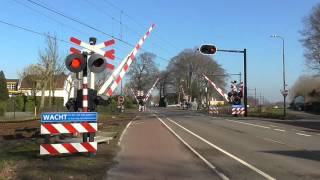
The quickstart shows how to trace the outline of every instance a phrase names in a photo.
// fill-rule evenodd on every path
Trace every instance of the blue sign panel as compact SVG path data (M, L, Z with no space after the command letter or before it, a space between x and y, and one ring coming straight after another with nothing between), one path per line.
M242 105L232 105L232 108L244 108L244 105L240 104Z
M58 123L67 122L96 122L98 118L98 113L96 112L53 112L48 112L46 113L42 113L41 116L41 123L51 123L60 122Z

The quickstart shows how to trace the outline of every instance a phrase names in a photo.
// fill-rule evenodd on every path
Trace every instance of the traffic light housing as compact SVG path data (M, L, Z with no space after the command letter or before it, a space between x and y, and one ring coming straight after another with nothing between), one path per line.
M66 57L65 64L68 70L75 73L81 72L85 67L86 66L86 62L85 57L81 54L71 54Z
M97 90L92 89L88 89L88 109L91 111L95 111L98 105L105 106L109 105L111 102L111 98L110 98L107 100L106 100L101 97L97 95ZM78 89L80 90L77 90L77 96L75 102L75 106L78 108L82 108L83 106L83 102L82 89Z
M203 54L211 54L211 55L216 53L217 49L216 46L208 44L203 44L205 45L201 45L199 49L199 52Z
M94 53L94 54L91 55L88 61L88 68L89 68L91 72L96 73L100 73L104 71L106 67L106 63L105 59L102 55Z

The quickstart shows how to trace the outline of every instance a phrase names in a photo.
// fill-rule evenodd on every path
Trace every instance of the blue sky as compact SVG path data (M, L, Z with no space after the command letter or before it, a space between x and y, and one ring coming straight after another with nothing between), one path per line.
M300 75L308 72L304 65L303 48L299 41L301 37L299 31L303 29L303 18L310 14L312 7L319 2L315 0L300 1L296 0L245 0L241 1L229 0L222 1L206 0L195 1L179 0L174 1L166 0L142 0L136 1L124 0L120 1L114 0L57 0L53 1L45 0L33 0L102 30L106 33L118 37L122 34L122 39L134 45L151 24L155 23L157 27L146 42L143 48L156 54L168 60L186 48L193 48L205 43L215 44L218 49L232 49L241 50L247 47L248 55L248 87L258 89L268 100L277 101L282 99L280 92L282 88L282 45L279 39L270 38L270 34L279 34L285 38L286 46L286 66L287 84L291 87ZM3 0L0 9L0 20L15 24L41 32L48 32L55 33L59 38L67 41L72 35L86 42L89 36L96 36L99 42L110 39L109 37L73 22L34 5L26 0ZM44 38L40 36L4 25L0 23L0 40L3 44L1 48L3 53L0 62L0 69L4 70L7 78L18 78L17 73L29 64L37 62L38 52L44 47ZM217 53L214 57L229 73L238 73L243 71L242 54ZM115 47L117 57L123 58L132 48L118 41ZM70 44L60 43L61 56L67 55ZM158 58L157 63L161 69L165 68L168 61ZM119 20L121 16L124 26L120 27ZM112 63L117 64L119 59ZM254 91L249 91L250 95Z

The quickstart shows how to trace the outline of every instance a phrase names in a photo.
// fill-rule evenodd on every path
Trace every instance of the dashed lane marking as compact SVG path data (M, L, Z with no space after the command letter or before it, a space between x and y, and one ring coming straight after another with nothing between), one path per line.
M286 130L280 129L274 129L272 130L283 132L287 131Z
M206 143L212 147L216 149L233 159L239 162L245 166L259 174L269 180L273 180L277 179L273 177L264 172L257 168L245 161L228 152L221 148L198 135L186 128L174 121L168 118L166 119L175 124L192 135L196 137L202 141Z
M248 123L239 121L232 120L226 119L228 121L242 124L253 126L267 129L270 129L270 127L260 125Z
M295 134L308 137L312 136L307 134L302 133L297 133Z

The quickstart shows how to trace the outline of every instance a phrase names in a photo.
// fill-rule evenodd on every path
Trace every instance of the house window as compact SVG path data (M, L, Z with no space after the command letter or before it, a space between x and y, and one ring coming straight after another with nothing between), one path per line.
M16 84L14 83L8 83L7 85L7 89L10 90L16 90Z
M11 84L11 90L16 90L16 84Z

